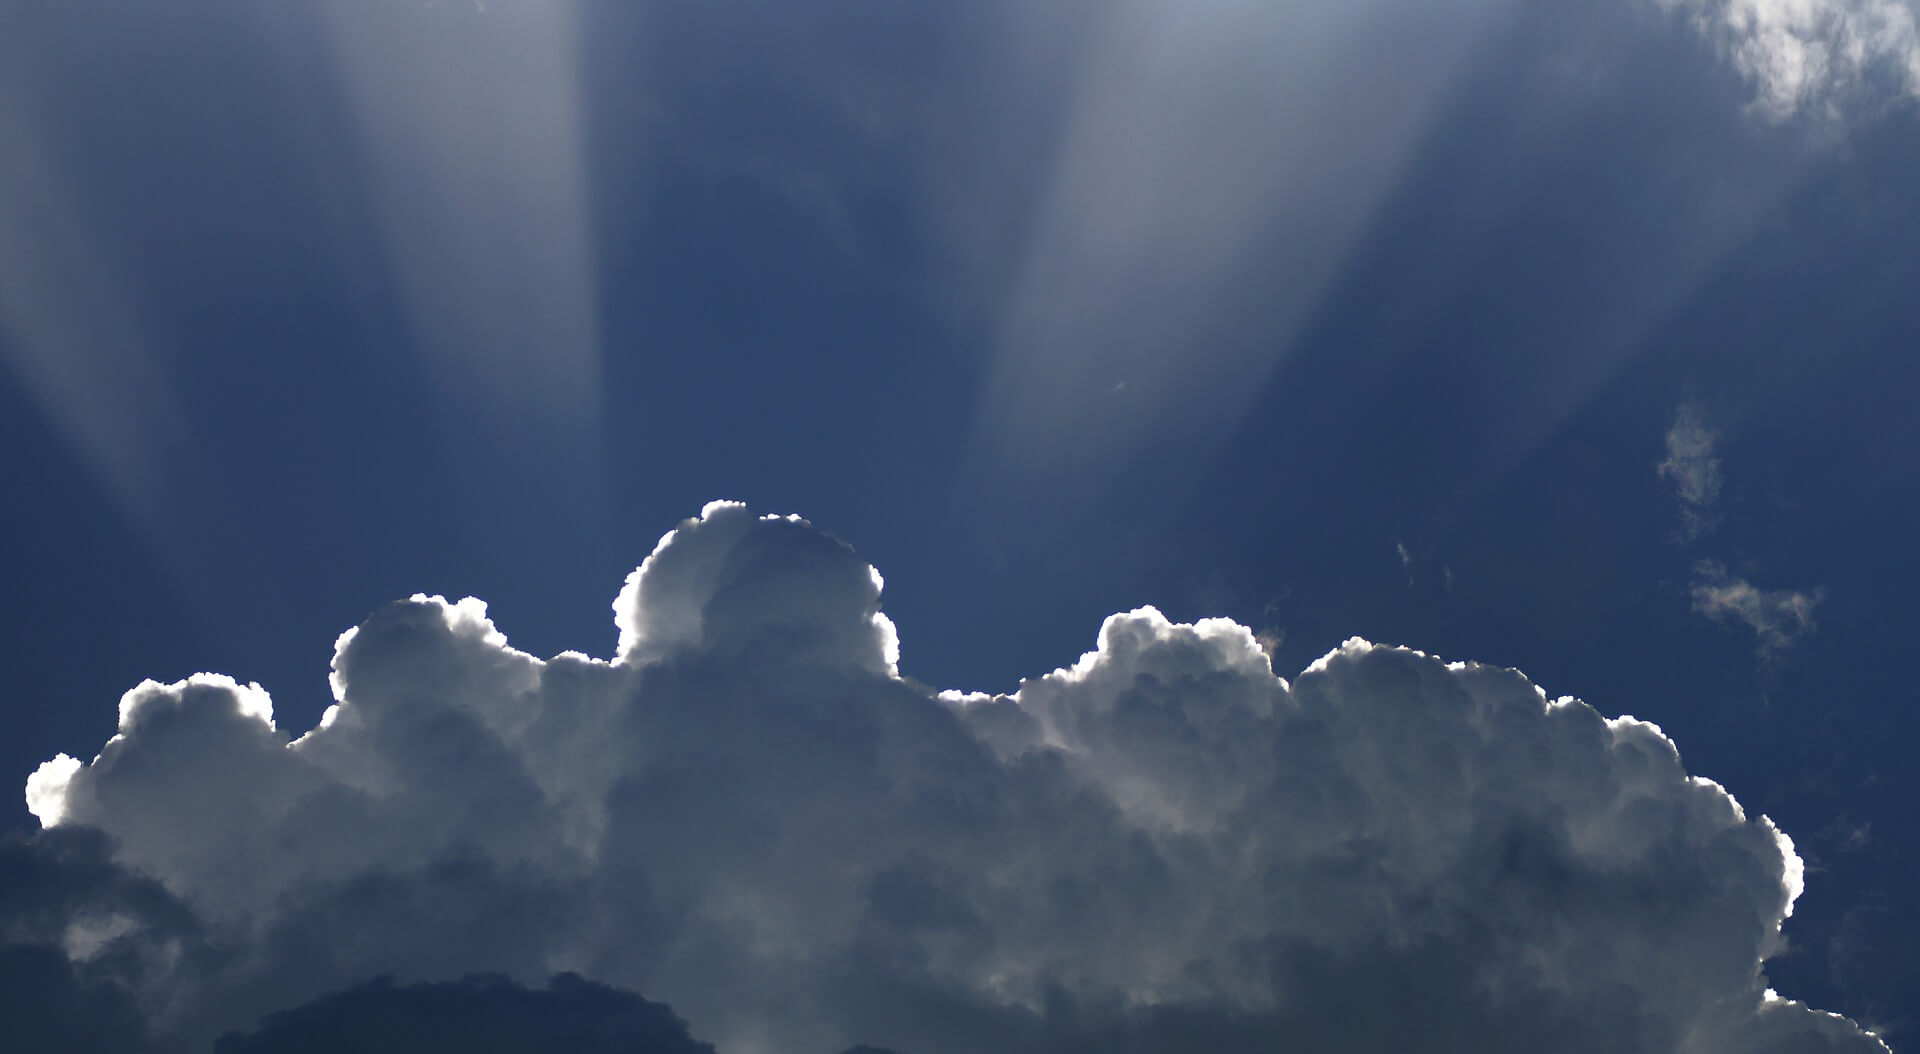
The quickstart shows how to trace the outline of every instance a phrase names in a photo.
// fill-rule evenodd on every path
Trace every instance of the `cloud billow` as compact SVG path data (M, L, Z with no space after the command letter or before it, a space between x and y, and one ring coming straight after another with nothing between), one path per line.
M1006 695L935 691L900 674L897 635L879 607L881 578L846 546L805 523L717 502L667 536L619 593L615 659L565 653L545 661L513 649L477 601L418 597L383 608L336 644L333 710L297 740L275 727L265 692L218 677L140 686L123 699L119 733L92 762L50 761L27 786L46 839L86 838L102 875L0 929L11 941L45 949L138 1008L158 1044L181 1050L380 975L399 980L359 1005L386 1014L416 995L446 1005L472 993L430 986L484 973L536 984L561 971L665 1001L721 1052L834 1051L865 1043L911 1053L1307 1048L1324 1051L1881 1051L1854 1024L1773 996L1762 972L1802 881L1790 840L1711 782L1691 776L1657 727L1546 695L1519 673L1351 640L1287 682L1248 629L1221 619L1178 625L1148 607L1108 618L1091 653ZM557 999L508 985L499 998L533 1008ZM594 1007L633 1007L601 992Z

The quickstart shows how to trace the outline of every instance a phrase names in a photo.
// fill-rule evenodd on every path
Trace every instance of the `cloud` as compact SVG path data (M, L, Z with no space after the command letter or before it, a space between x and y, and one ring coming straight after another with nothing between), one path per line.
M91 1054L138 1054L149 1049L143 1010L133 986L137 979L177 968L195 972L204 965L202 942L190 912L156 883L129 874L111 862L107 840L96 831L66 826L27 837L0 838L0 1029L13 1049Z
M1920 29L1916 29L1916 9L1911 0L1659 0L1666 8L1683 10L1755 88L1757 109L1778 121L1810 109L1835 110L1846 95L1884 83L1907 95L1920 94Z
M359 992L371 1002L466 989L417 987L488 972L528 983L565 971L665 1001L726 1054L876 1046L920 1054L1197 1049L1883 1051L1853 1024L1771 996L1762 967L1800 890L1802 866L1785 834L1685 767L1656 726L1546 695L1519 673L1351 640L1287 682L1249 629L1221 618L1174 624L1149 607L1107 618L1093 652L1004 696L935 691L901 674L898 638L879 606L881 578L846 546L804 522L717 502L667 535L618 594L616 656L537 658L512 648L479 601L419 596L383 608L335 644L333 710L298 739L277 727L266 692L216 676L136 687L122 702L119 732L91 762L51 761L28 785L46 844L90 844L95 879L60 885L38 863L18 869L41 894L0 899L7 943L45 948L129 999L162 1049L196 1049L269 1013L388 974L396 986Z
M351 1050L369 1054L425 1054L485 1051L495 1054L540 1054L558 1050L576 1054L714 1054L713 1046L691 1039L684 1024L666 1007L627 992L583 980L573 973L554 976L545 989L528 990L505 978L477 976L454 982L399 986L385 979L328 996L293 1010L274 1013L252 1035L230 1034L217 1043L214 1054L286 1054Z
M1698 404L1686 403L1679 407L1666 435L1667 458L1658 465L1658 473L1672 481L1682 506L1683 538L1688 541L1697 540L1718 524L1716 505L1721 487L1720 461L1713 456L1719 434L1707 426L1703 409Z
M1694 610L1720 621L1731 619L1745 624L1755 632L1763 655L1775 653L1817 628L1812 613L1824 597L1824 591L1772 590L1757 588L1746 580L1730 576L1725 567L1717 561L1707 560L1698 565L1692 591Z
M1770 658L1816 628L1812 612L1824 597L1824 590L1765 590L1730 575L1722 562L1709 558L1696 564L1690 589L1693 609L1718 621L1734 620L1745 624L1756 633L1762 658ZM1693 402L1680 405L1666 436L1667 458L1658 465L1659 473L1673 481L1682 507L1682 540L1697 541L1718 525L1717 503L1721 487L1720 461L1713 456L1719 435L1707 425L1703 409Z

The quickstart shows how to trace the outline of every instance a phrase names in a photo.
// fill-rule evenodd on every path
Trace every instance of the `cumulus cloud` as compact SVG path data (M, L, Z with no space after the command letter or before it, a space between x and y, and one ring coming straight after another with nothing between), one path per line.
M1912 0L1660 0L1663 6L1684 11L1755 88L1757 108L1774 119L1783 119L1809 109L1834 110L1846 95L1881 79L1907 95L1920 94L1920 29L1916 29L1916 8Z
M1665 437L1667 456L1658 466L1658 472L1672 482L1681 505L1683 539L1690 541L1700 538L1718 523L1716 506L1721 488L1720 460L1713 456L1719 434L1707 426L1703 409L1698 404L1686 403L1679 407Z
M1883 1051L1855 1025L1771 995L1763 971L1801 886L1801 864L1786 836L1713 783L1690 775L1658 727L1546 694L1519 673L1351 640L1288 682L1249 629L1220 618L1175 624L1150 607L1107 618L1092 652L1005 695L935 691L901 674L898 638L879 606L881 578L846 546L802 521L717 502L669 534L620 590L612 659L569 653L543 660L512 648L479 601L419 596L383 608L335 644L333 710L297 739L277 727L265 691L217 677L139 686L122 701L119 731L91 762L51 761L28 784L45 839L85 842L98 875L0 920L7 943L43 949L128 1000L161 1048L196 1049L271 1012L389 975L397 985L360 992L373 1016L467 989L430 987L480 972L534 983L562 971L664 1000L726 1054L843 1049L860 1042L913 1054L1274 1049L1333 1051ZM538 998L509 984L503 1000Z
M1812 614L1824 595L1823 591L1773 590L1759 588L1744 579L1731 576L1721 563L1709 560L1698 565L1692 591L1693 609L1721 621L1730 620L1745 624L1756 633L1763 656L1775 653L1817 628Z

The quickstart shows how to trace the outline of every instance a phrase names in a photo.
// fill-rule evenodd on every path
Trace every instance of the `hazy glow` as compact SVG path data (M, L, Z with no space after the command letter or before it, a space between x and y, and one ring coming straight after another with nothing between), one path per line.
M1129 449L1168 438L1207 445L1232 429L1389 187L1481 37L1508 0L1475 0L1426 15L1378 0L1273 5L1217 0L1179 6L1135 0L1106 6L1078 71L1058 143L1049 143L1034 219L1000 331L994 368L976 420L975 455L985 466L1023 468L1043 474L1112 467ZM1230 298L1254 296L1265 306L1258 342L1230 340L1207 328ZM1389 46L1397 57L1390 68L1379 60Z
M462 17L385 5L317 5L342 92L358 123L366 181L384 230L389 262L430 374L457 408L477 403L515 423L574 427L590 435L598 417L599 352L582 106L580 101L579 4L508 2Z
M323 49L333 84L301 82L298 64L290 65L285 90L323 112L329 88L345 102L357 148L334 162L350 182L343 228L370 220L385 256L373 266L375 292L386 281L434 392L436 416L460 465L491 459L493 473L550 471L560 463L584 478L603 479L599 330L581 83L580 4L508 0L491 5L315 4L265 11L238 27L260 33L244 40L266 48L278 36ZM188 383L177 369L191 349L140 310L160 285L148 276L177 262L140 257L107 226L112 211L92 196L137 193L106 180L76 181L66 151L55 93L8 80L0 122L0 358L127 517L153 536L182 507L208 458L191 446L194 407L174 393ZM178 528L156 545L169 560L180 557ZM96 29L104 41L126 30L103 18ZM343 273L370 262L349 256L334 262ZM352 216L354 202L368 202L372 217ZM572 522L587 522L593 508L568 512ZM248 252L277 253L278 246L253 244Z
M174 473L187 457L185 419L167 378L139 324L120 264L121 249L94 224L62 169L57 146L32 124L26 106L0 105L0 361L18 377L46 417L127 518L151 534L164 528L177 494Z

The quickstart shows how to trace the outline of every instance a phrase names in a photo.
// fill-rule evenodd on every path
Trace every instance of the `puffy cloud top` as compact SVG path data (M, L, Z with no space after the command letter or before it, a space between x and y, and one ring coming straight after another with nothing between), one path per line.
M532 981L566 970L666 1000L724 1052L837 1050L861 1041L914 1052L1222 1049L1781 1052L1884 1050L1852 1024L1771 995L1762 972L1802 883L1791 841L1712 782L1691 776L1658 727L1543 693L1520 673L1351 640L1287 682L1246 628L1221 619L1175 624L1150 607L1110 617L1080 661L999 696L933 691L897 674L893 627L879 611L880 578L845 545L807 524L718 502L668 535L627 582L614 606L620 646L611 662L569 652L545 661L513 649L477 601L418 596L383 608L336 644L335 707L318 728L290 740L260 689L209 676L130 692L119 732L92 762L52 761L28 782L28 801L47 826L102 831L116 866L181 905L165 924L111 883L64 909L57 931L71 962L96 964L137 999L161 1039L196 1044L274 1010L381 975L429 983L486 971Z
M898 656L894 626L878 609L882 578L846 545L818 531L799 517L755 516L741 503L717 501L664 537L645 561L630 575L614 606L621 662L644 663L692 646L721 650L766 646L786 650L812 650L840 661L849 659L893 673Z

